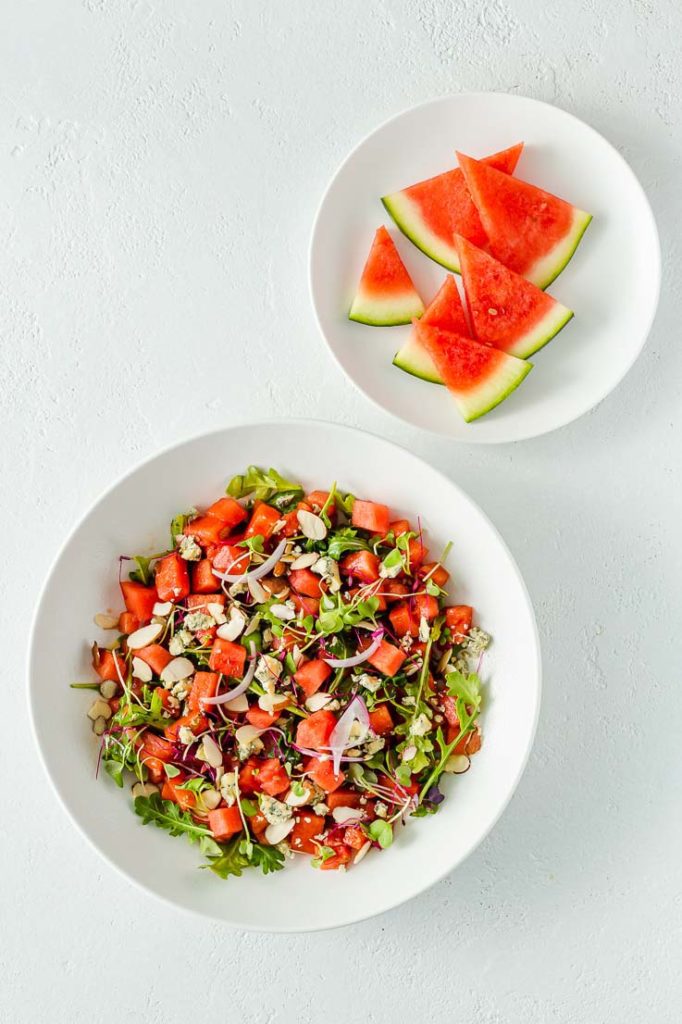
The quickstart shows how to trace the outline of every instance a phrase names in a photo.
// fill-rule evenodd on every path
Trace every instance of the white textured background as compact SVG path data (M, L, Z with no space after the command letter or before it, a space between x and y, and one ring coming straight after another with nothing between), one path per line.
M0 873L0 1019L4 1024L223 1021L257 1024L449 1021L458 1024L587 1024L679 1021L682 996L681 654L679 605L681 559L682 341L679 333L682 87L679 57L682 17L677 0L572 0L546 5L524 0L273 2L210 0L6 0L0 11L0 385L2 389L2 685ZM545 698L536 747L517 796L496 831L456 874L423 897L380 919L334 933L290 938L240 934L172 912L136 890L101 863L66 819L45 783L28 730L24 690L26 632L39 585L63 537L104 486L142 457L188 434L240 419L288 413L332 418L391 436L449 472L491 514L517 556L536 604L545 652ZM592 414L557 434L518 445L475 451L412 432L368 405L340 375L317 336L307 293L306 262L312 215L326 182L351 145L386 117L429 97L467 89L510 90L555 102L591 122L625 154L650 195L662 234L665 274L661 307L650 343L622 386Z

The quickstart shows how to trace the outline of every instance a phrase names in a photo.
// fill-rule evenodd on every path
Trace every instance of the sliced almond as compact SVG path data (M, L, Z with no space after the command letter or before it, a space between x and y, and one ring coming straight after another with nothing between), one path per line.
M353 864L357 864L364 858L371 848L372 844L371 841L367 841L357 852L353 860Z
M337 824L348 823L359 820L363 817L364 811L360 808L353 808L345 806L337 806L332 811L332 816Z
M320 557L318 553L314 552L307 552L294 559L290 566L291 570L298 570L308 568L315 564Z
M297 795L291 788L283 800L289 807L300 807L310 803L313 793L310 787L305 784L302 784L302 795Z
M93 731L97 736L101 736L105 731L107 727L107 719L102 716L96 718L93 722Z
M215 768L223 766L223 752L213 738L207 735L202 740L205 759L210 766Z
M294 827L296 819L292 818L289 820L268 825L264 833L267 843L271 845L276 845L281 842L287 837Z
M134 798L141 797L148 797L159 792L159 787L152 783L138 781L131 786L131 793Z
M153 614L156 616L166 616L170 614L174 606L172 602L156 602L153 607Z
M214 619L217 624L221 624L226 622L226 618L223 606L218 603L208 603L206 607L207 613Z
M160 678L163 683L173 684L189 678L195 673L195 667L189 659L182 657L176 657L169 662L163 669L160 674Z
M409 761L415 756L417 752L417 748L413 745L408 745L402 752L402 761Z
M299 510L297 513L297 518L301 531L306 538L314 540L323 540L327 535L327 528L322 519L318 516L306 510Z
M217 808L220 803L222 798L220 793L214 789L206 789L201 792L200 797L201 801L208 810L213 810Z
M229 621L219 626L217 630L217 636L225 640L234 641L241 635L246 625L246 617L242 611L234 607L230 611L230 616Z
M133 676L142 682L147 682L151 681L153 674L151 667L142 659L138 657L134 657L132 660L132 670Z
M251 595L255 602L260 604L266 602L269 596L260 583L256 580L252 579L248 581L248 588Z
M270 714L275 714L289 703L288 696L265 694L259 697L258 702L260 708L266 711Z
M235 733L235 737L239 746L246 746L252 742L255 739L259 738L265 730L256 728L252 725L248 724L238 728Z
M235 713L242 713L248 711L249 707L249 703L245 694L240 694L240 695L222 704L222 708Z
M100 698L99 698L93 702L87 713L88 717L94 722L97 718L102 717L107 720L111 717L113 713L108 702Z
M463 774L469 769L471 762L469 757L464 754L455 754L448 759L444 767L444 770L449 773L458 774Z
M296 617L296 610L285 604L275 604L270 606L270 612L278 619L282 621L287 621Z
M134 650L142 648L154 642L161 633L163 629L162 623L152 623L135 631L128 636L127 643L129 649Z
M318 692L310 696L305 702L307 708L313 713L320 710L328 704L334 697L330 694L319 690Z
M115 697L118 691L118 683L112 680L106 680L101 683L99 688L101 696L107 701Z
M118 616L105 613L99 613L94 616L94 623L100 628L104 630L112 630L117 628L119 619Z

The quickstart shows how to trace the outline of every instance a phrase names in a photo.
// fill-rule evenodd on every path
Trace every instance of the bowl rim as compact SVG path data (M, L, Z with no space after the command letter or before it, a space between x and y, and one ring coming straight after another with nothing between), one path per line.
M389 116L368 132L352 147L331 176L319 200L313 220L308 247L308 289L316 323L327 350L342 373L365 399L401 423L435 437L442 437L459 444L499 445L527 441L564 428L595 409L611 394L616 391L641 355L651 333L659 307L662 279L662 258L660 237L656 220L646 192L631 166L615 145L589 123L558 104L521 94L494 90L467 90L434 97L405 108ZM561 113L565 117L585 129L612 151L639 194L652 232L652 257L649 268L653 275L654 287L650 311L640 342L629 361L622 366L618 377L589 405L540 430L529 429L508 439L491 439L474 435L464 438L451 434L447 430L418 425L382 403L345 369L323 327L315 298L313 277L314 253L317 243L319 223L330 192L347 167L366 143L374 136L405 116L416 113L428 107L445 104L455 99L478 99L484 97L520 100Z
M59 546L41 585L34 607L29 634L26 678L28 711L31 731L41 764L59 804L77 831L108 865L135 887L169 907L201 919L214 921L234 930L266 934L303 934L336 929L365 921L396 908L426 892L459 867L489 835L512 800L527 765L536 735L542 699L542 656L540 638L533 606L527 586L515 559L497 528L487 515L469 495L445 473L405 447L374 432L322 419L298 417L273 417L256 420L242 420L176 440L146 456L120 475L89 504ZM123 483L151 463L178 449L191 445L219 434L256 427L292 426L317 425L357 437L368 436L399 451L413 460L426 466L457 493L481 518L502 548L519 586L531 627L535 655L533 676L529 681L534 684L534 711L526 748L523 752L516 774L507 784L506 793L495 815L484 830L468 846L458 861L441 872L421 888L359 915L352 913L333 923L310 926L267 926L231 922L221 916L175 901L170 897L147 886L118 863L91 834L86 824L81 823L69 807L68 798L52 775L40 742L37 721L34 679L34 666L39 616L48 587L68 546L76 536L87 518Z

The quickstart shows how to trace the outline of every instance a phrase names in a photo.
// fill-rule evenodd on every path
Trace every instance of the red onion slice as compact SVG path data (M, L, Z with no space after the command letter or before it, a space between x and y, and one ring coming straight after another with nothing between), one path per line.
M370 645L361 652L352 657L340 659L328 658L323 658L327 665L333 668L343 668L356 666L368 660L379 647L382 641L383 634L376 637Z
M353 725L356 720L368 730L370 726L369 712L361 696L356 695L350 702L335 727L330 737L330 750L332 755L334 774L338 774L342 757L346 749L350 744L350 733Z
M244 678L237 686L222 694L214 697L201 698L201 703L205 705L220 705L229 702L247 691L254 677L257 663L255 645L252 641L250 647L250 665Z
M212 569L213 575L222 580L229 583L240 582L247 582L250 580L258 580L269 573L280 559L286 548L287 540L283 539L272 554L260 565L256 568L248 572L236 574L225 573Z

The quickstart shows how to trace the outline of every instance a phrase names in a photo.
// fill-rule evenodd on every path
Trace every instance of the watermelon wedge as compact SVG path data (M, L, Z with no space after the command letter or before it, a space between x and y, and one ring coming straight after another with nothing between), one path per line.
M424 310L423 304L390 235L385 227L381 226L376 232L348 318L367 325L386 326L410 323L413 318L421 316Z
M456 236L465 293L474 336L520 358L527 358L550 341L573 316L573 312L536 286L460 236Z
M452 237L457 232L481 247L486 245L486 235L461 170L456 168L382 198L383 204L401 231L425 254L448 269L459 272L458 256ZM497 169L501 173L512 174L523 149L523 142L487 157L482 162Z
M466 336L470 333L457 285L452 275L447 275L443 284L421 318L420 323L424 323ZM426 349L418 342L413 329L409 338L393 359L393 364L406 372L432 383L443 384L443 380Z
M501 403L523 380L532 368L532 364L492 347L458 334L416 321L414 327L417 340L428 352L452 395L465 421L470 422L480 417Z
M488 251L506 266L544 289L557 277L570 260L592 218L590 214L578 209L567 202L533 185L503 173L485 163L458 153L459 162L488 239Z

